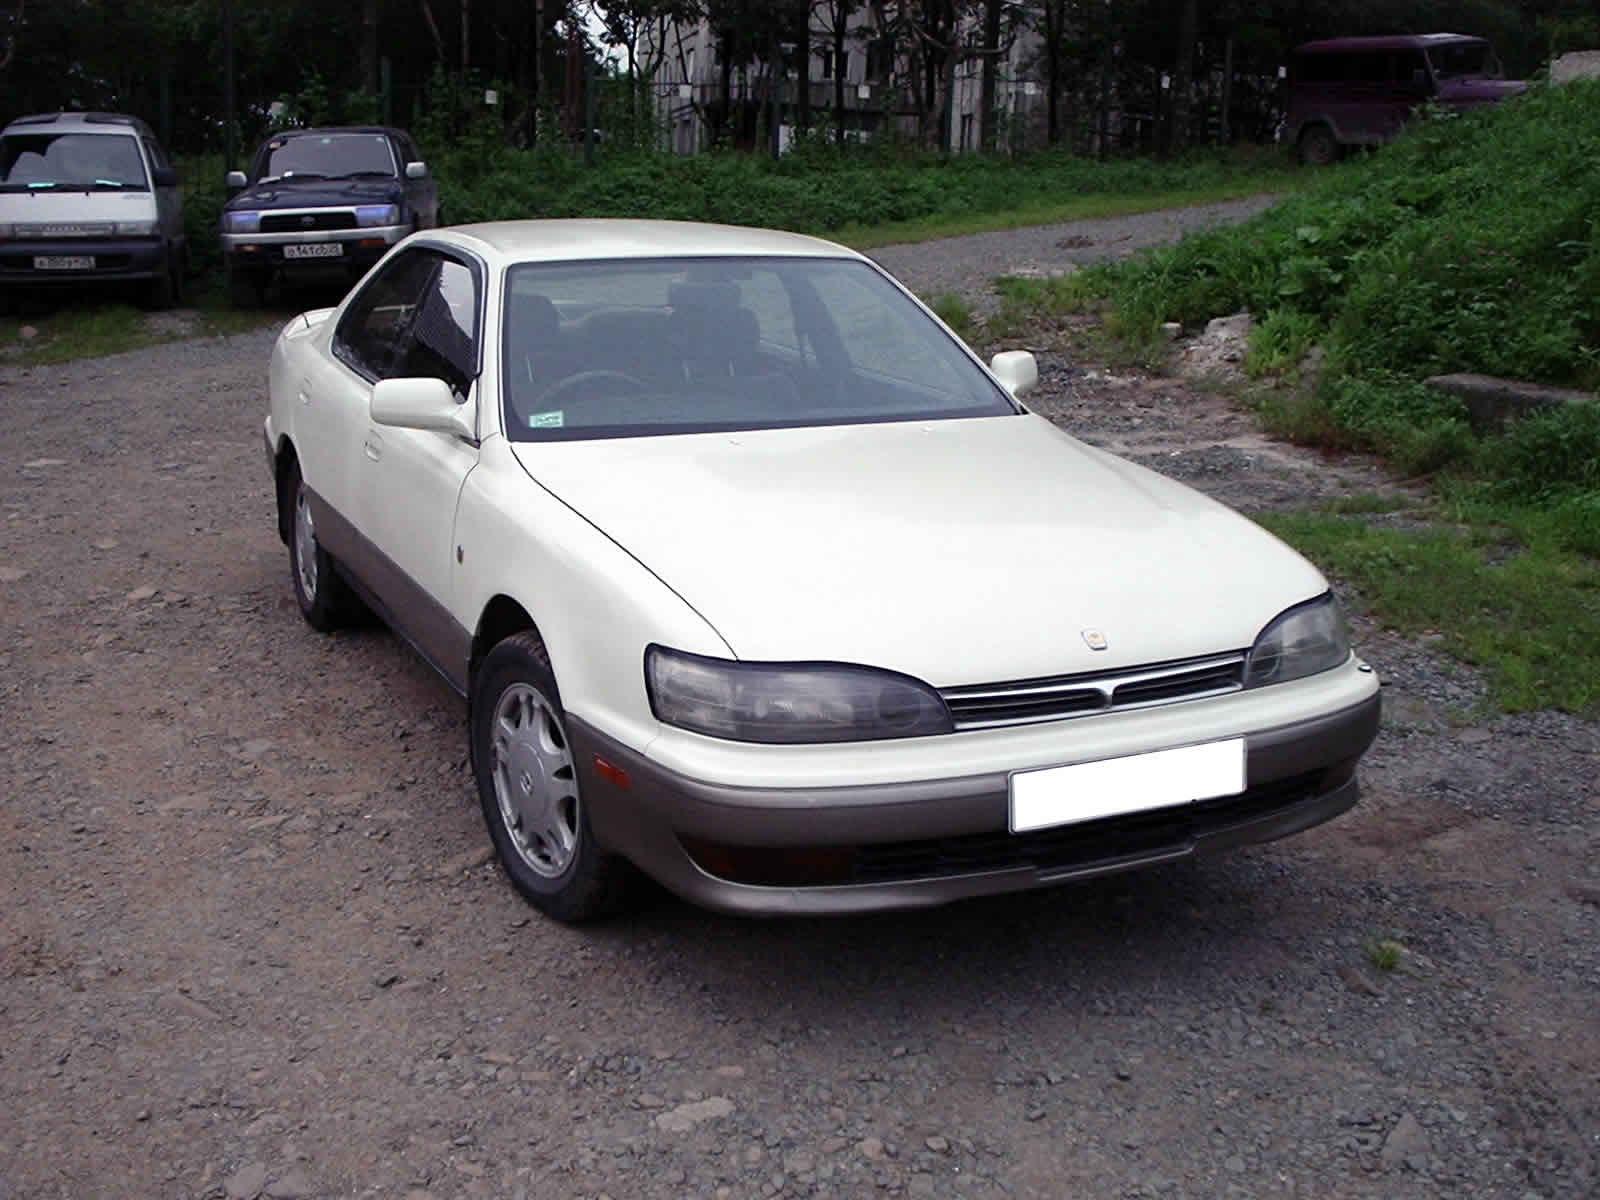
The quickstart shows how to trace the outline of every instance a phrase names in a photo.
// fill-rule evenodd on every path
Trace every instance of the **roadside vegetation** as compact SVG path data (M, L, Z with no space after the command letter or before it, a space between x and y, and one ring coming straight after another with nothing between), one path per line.
M1406 632L1439 632L1447 649L1484 669L1496 705L1507 710L1553 707L1595 715L1600 707L1600 404L1577 405L1521 420L1498 438L1474 435L1461 402L1423 386L1431 374L1471 371L1584 389L1600 387L1600 82L1536 90L1518 101L1458 117L1428 115L1391 147L1348 162L1246 224L1200 233L1129 261L1093 267L1061 280L1000 281L1007 303L990 330L1073 314L1097 313L1102 334L1125 361L1160 362L1169 350L1159 327L1175 320L1192 332L1213 317L1247 309L1256 317L1245 367L1258 383L1245 392L1270 430L1312 445L1377 452L1402 476L1432 483L1434 507L1394 524L1357 511L1272 516L1263 522L1357 587L1378 620Z

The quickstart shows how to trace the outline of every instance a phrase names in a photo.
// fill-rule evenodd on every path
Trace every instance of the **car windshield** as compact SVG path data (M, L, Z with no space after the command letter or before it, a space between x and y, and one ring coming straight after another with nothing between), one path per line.
M1463 78L1499 78L1501 74L1500 66L1490 47L1484 43L1451 43L1429 47L1427 53L1436 77L1440 79Z
M506 428L514 441L544 441L1012 414L1017 407L943 329L876 269L857 260L801 258L709 258L605 261L514 266L507 276L502 343Z
M149 183L136 138L130 134L29 132L8 134L0 138L0 189L7 191L84 190L148 191Z
M386 135L369 133L336 133L332 134L306 134L273 138L267 142L259 163L259 178L266 181L295 177L344 178L358 176L394 177L397 173L394 155Z

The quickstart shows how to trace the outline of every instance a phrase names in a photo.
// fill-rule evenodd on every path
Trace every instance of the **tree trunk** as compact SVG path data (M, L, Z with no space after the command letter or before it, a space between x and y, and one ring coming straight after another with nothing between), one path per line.
M1000 41L1003 0L985 0L983 27L983 56L980 93L980 146L985 153L992 153L995 149L997 128L996 89L1000 52Z
M845 100L846 74L844 61L847 12L836 8L833 30L835 134L836 144L842 148L845 143Z
M1191 133L1193 78L1198 22L1198 0L1183 0L1180 22L1176 70L1174 80L1171 140L1172 147L1180 152L1189 144Z
M461 50L461 66L464 72L470 65L471 0L460 0L461 26L460 46Z
M797 47L798 63L797 81L798 93L796 108L796 127L803 134L809 131L810 121L811 14L809 0L801 0L798 9L799 22Z
M359 49L359 73L360 89L374 96L378 95L378 0L363 0L361 39Z

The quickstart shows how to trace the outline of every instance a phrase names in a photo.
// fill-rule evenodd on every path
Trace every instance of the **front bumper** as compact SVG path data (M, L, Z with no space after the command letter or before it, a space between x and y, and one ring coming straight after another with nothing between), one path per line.
M226 265L232 268L250 268L299 271L330 270L349 267L368 268L411 232L409 224L368 228L246 234L222 234L221 239ZM285 246L337 244L342 248L337 256L316 258L285 258Z
M1233 846L1282 838L1328 820L1353 806L1359 796L1354 767L1377 733L1381 703L1375 686L1363 700L1345 709L1246 735L1248 789L1240 796L1013 835L1009 831L1008 774L995 772L959 778L819 788L729 786L692 779L636 753L571 716L569 728L592 829L600 843L623 855L677 894L706 908L751 915L837 914L935 905L969 897L1038 888ZM626 788L596 769L596 756L626 773Z
M17 239L0 243L0 283L33 286L52 286L91 282L137 281L158 278L167 268L165 245L159 237L111 238ZM91 268L43 269L36 266L36 260L43 258L86 258L94 260Z

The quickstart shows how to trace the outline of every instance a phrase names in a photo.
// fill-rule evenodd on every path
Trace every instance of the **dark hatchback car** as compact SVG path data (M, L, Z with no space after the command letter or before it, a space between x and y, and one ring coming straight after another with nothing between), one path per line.
M406 235L441 224L437 187L409 134L389 127L328 127L284 131L267 138L256 151L249 173L230 172L226 181L230 195L221 217L221 237L231 296L236 305L259 303L270 281L285 274L341 272L352 282Z
M1414 107L1429 101L1457 110L1497 101L1526 90L1526 83L1506 80L1490 44L1482 38L1446 33L1418 35L1340 38L1303 44L1294 51L1289 71L1289 91L1282 139L1296 147L1300 161L1317 166L1333 162L1349 147L1381 145L1394 137Z

